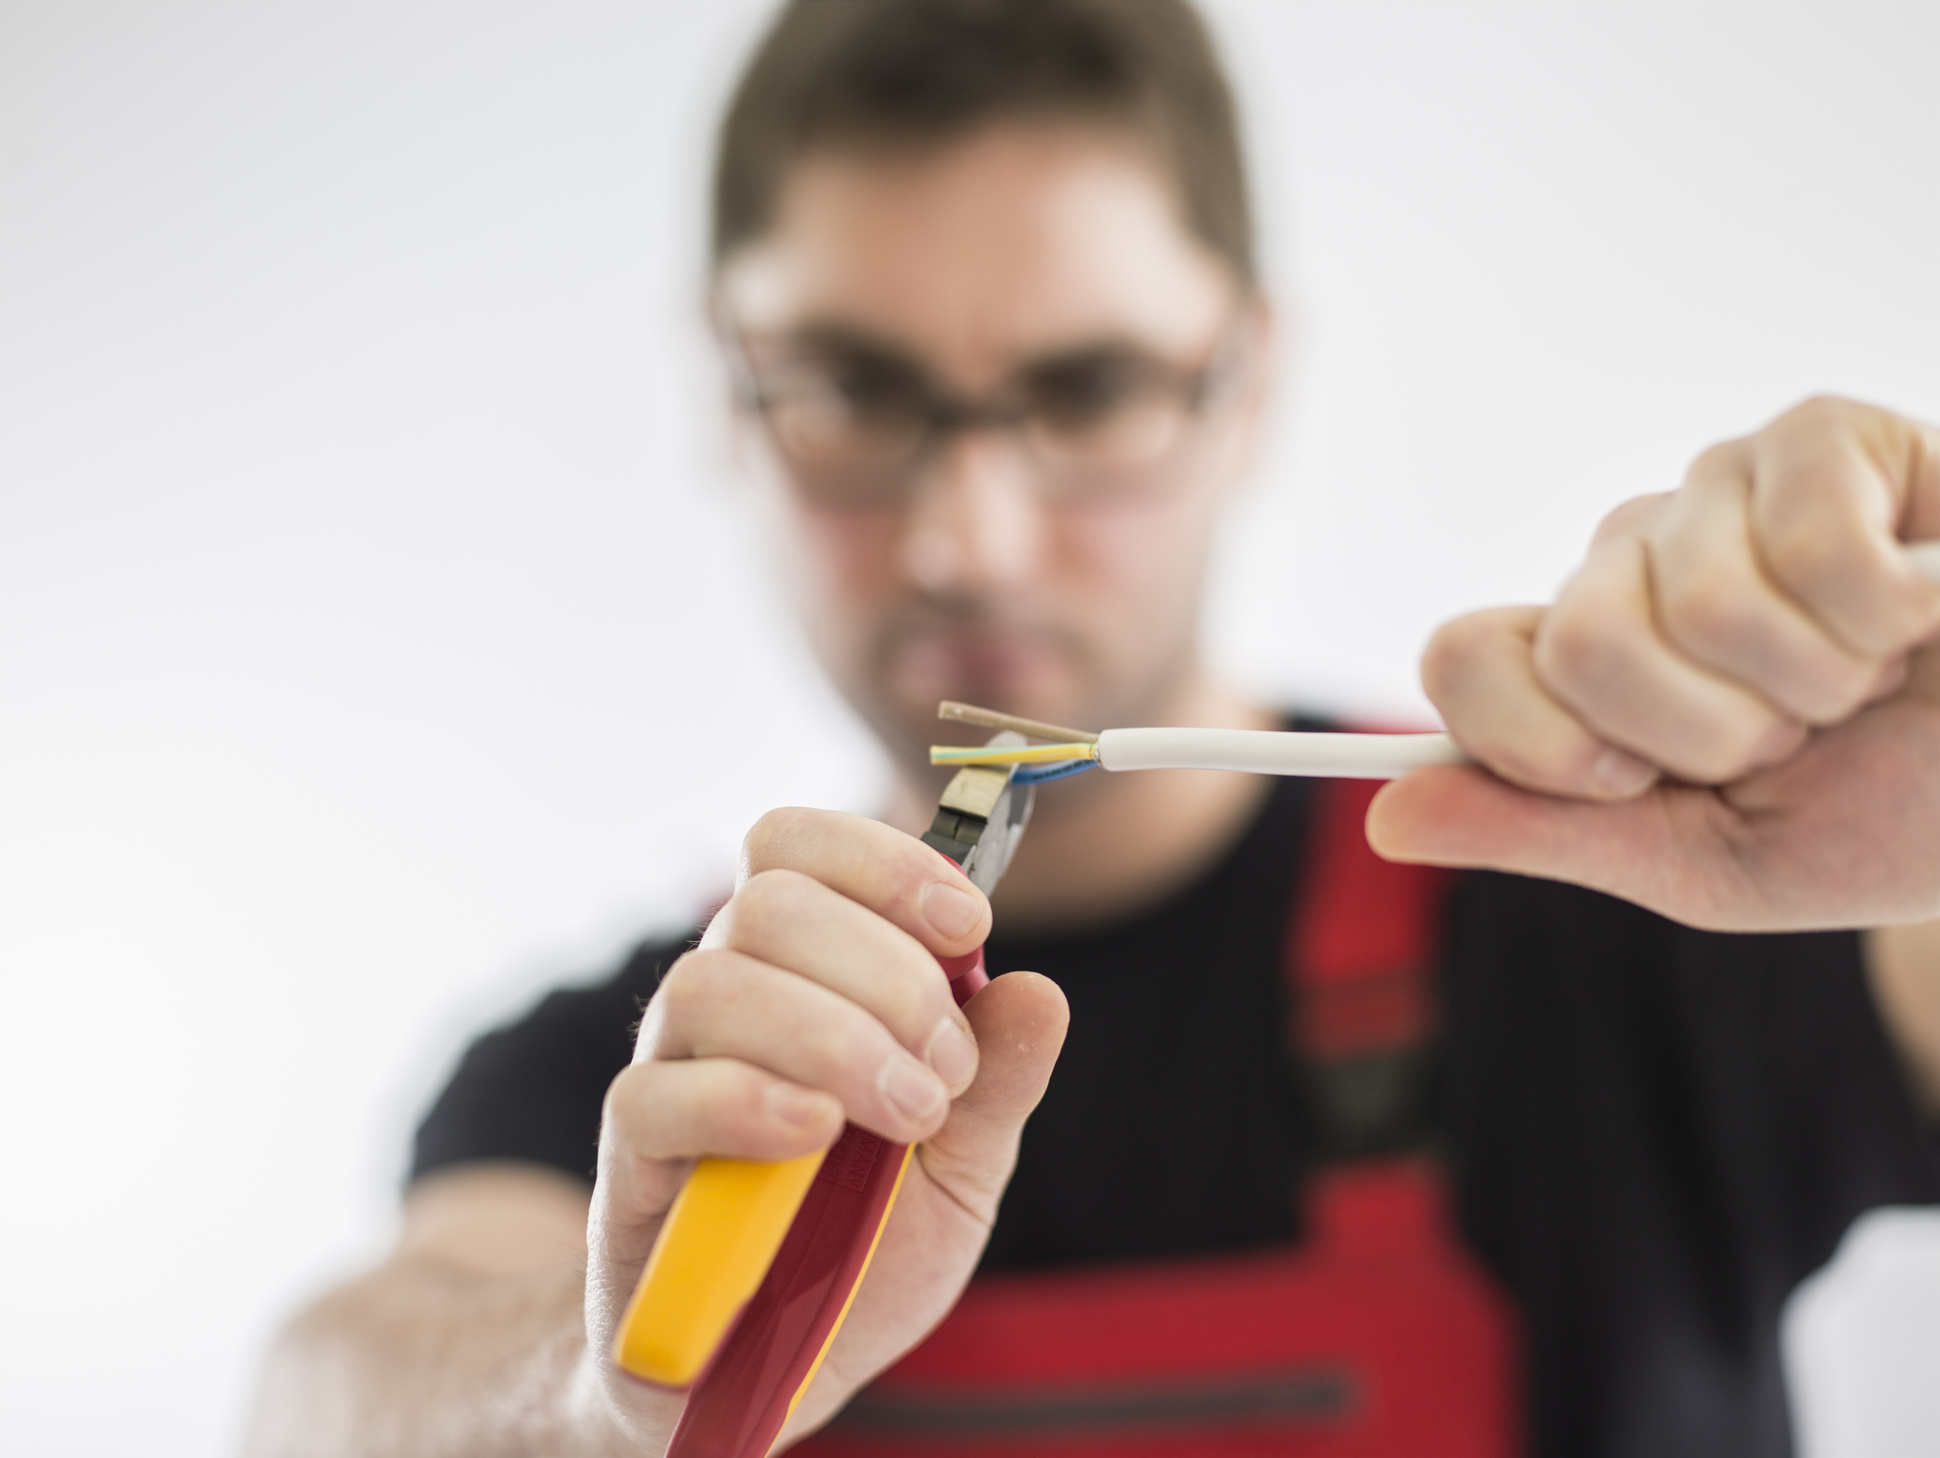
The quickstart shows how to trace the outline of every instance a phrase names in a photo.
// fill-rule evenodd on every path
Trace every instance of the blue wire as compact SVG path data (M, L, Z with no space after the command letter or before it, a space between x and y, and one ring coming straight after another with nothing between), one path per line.
M1047 764L1041 767L1027 765L1019 766L1013 774L1012 784L1035 785L1068 777L1096 767L1099 763L1094 758Z

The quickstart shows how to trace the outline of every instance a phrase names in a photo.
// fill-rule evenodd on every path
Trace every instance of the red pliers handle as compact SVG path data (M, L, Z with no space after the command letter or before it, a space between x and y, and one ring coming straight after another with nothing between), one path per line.
M813 1379L864 1276L903 1179L912 1150L850 1123L828 1152L765 1278L691 1394L668 1451L669 1458L758 1458L765 1455ZM951 979L951 992L960 1007L989 981L980 949L963 957L938 959Z
M701 1161L670 1211L615 1338L615 1359L622 1370L690 1393L669 1449L669 1458L763 1458L814 1377L861 1282L901 1184L912 1150L850 1123L825 1154L772 1164L712 1159ZM1014 780L1015 766L961 769L945 791L924 842L952 861L986 894L993 892L1029 819L1034 793L1030 783ZM960 1007L988 982L981 950L940 960ZM770 1251L773 1258L737 1313L737 1305ZM992 742L1023 739L1011 733Z

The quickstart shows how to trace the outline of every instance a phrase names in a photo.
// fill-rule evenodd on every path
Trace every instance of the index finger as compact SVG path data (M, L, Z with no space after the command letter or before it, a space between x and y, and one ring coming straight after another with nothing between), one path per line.
M1940 590L1922 578L1906 555L1899 539L1940 534L1940 442L1930 429L1882 410L1842 400L1808 401L1750 437L1751 512L1757 549L1772 578L1840 641L1864 657L1880 661L1905 651L1940 630Z
M960 956L976 949L988 933L991 917L987 899L950 859L907 834L863 816L823 810L791 808L768 812L752 828L743 842L741 882L766 870L787 869L805 874L873 911L911 935L937 956Z

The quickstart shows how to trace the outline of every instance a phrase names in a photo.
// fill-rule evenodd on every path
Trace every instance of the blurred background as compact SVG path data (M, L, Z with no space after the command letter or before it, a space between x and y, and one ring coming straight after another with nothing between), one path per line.
M8 3L0 11L0 1152L0 1453L219 1454L233 1444L260 1347L293 1304L384 1246L410 1127L469 1033L557 979L597 974L639 932L681 921L728 878L745 824L778 802L870 808L882 771L864 735L811 672L747 536L698 303L704 182L713 116L769 4ZM1295 321L1279 431L1230 533L1211 628L1219 661L1277 699L1393 717L1424 716L1412 662L1434 623L1470 606L1549 595L1602 512L1628 494L1671 486L1696 450L1825 389L1940 418L1939 7L1916 3L1221 3L1211 5L1249 115L1270 277ZM1880 1213L1797 1299L1787 1327L1803 1447L1814 1456L1940 1452L1940 1215Z

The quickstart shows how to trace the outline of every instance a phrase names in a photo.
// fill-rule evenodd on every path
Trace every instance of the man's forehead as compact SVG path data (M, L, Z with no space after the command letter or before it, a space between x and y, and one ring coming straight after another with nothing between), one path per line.
M1133 142L1068 125L1003 128L923 153L839 152L811 156L797 165L770 233L731 260L722 275L723 300L737 328L763 337L835 328L881 342L970 384L995 378L1024 361L1106 343L1125 343L1176 354L1201 350L1231 307L1234 288L1224 267L1185 230L1163 181Z

